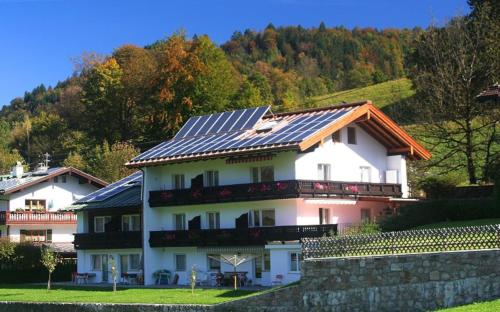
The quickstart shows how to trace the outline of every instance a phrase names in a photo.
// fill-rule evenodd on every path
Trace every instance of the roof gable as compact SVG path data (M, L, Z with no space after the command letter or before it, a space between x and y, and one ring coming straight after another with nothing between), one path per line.
M47 171L47 174L35 174L29 175L20 179L16 178L5 180L0 182L0 194L10 194L27 188L49 180L53 178L64 174L68 174L72 176L76 176L82 179L86 180L93 185L99 188L105 187L108 183L102 180L84 172L78 169L70 167L60 167L58 168L52 168Z
M337 130L353 122L359 123L364 129L377 127L377 134L374 130L366 131L395 153L405 153L419 159L430 159L430 153L409 136L405 131L373 105L370 101L337 105L329 107L305 110L297 112L264 115L252 128L239 129L232 131L221 131L206 133L200 135L176 137L166 141L139 155L126 164L130 167L139 167L199 159L205 159L230 155L265 152L281 150L306 150ZM205 121L214 116L204 116ZM267 126L270 122L274 122L271 126ZM193 121L189 126L193 128Z

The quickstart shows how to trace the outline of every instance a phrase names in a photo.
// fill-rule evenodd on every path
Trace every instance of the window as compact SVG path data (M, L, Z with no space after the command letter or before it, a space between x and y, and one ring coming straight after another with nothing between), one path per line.
M125 273L129 270L128 261L128 255L120 255L120 267L121 273Z
M321 180L326 181L330 180L330 174L331 168L330 164L318 164L318 179Z
M137 271L140 270L140 255L138 254L130 254L129 257L129 269L133 271Z
M265 226L274 226L275 224L275 211L273 210L263 210L262 213L262 225Z
M185 219L186 221L185 214L174 214L174 222L175 230L186 230L186 224Z
M258 257L254 259L254 267L255 277L258 278L262 278L262 273L263 269L262 267L263 261L262 257Z
M347 128L348 136L348 143L351 144L357 144L356 135L356 129L353 127L349 127Z
M66 183L67 181L67 175L65 174L61 176L62 182L62 183Z
M174 174L172 177L172 185L174 189L184 189L185 187L185 179L184 174Z
M20 241L23 242L44 242L51 243L52 241L52 231L51 229L45 230L46 229L40 230L25 230L21 229L20 232Z
M102 270L102 256L100 255L93 255L91 256L92 266L92 270L94 271L98 271Z
M371 213L370 209L366 208L362 208L361 211L361 220L363 223L367 223L371 221Z
M209 271L215 271L220 272L221 268L220 257L221 256L213 254L209 254L207 255L208 267ZM218 259L220 260L217 260Z
M57 176L53 178L53 182L56 183L58 183L58 176Z
M141 222L140 215L123 215L122 218L122 231L140 231L141 229Z
M106 231L106 227L111 221L111 217L109 216L98 216L94 217L94 232L97 233L101 233Z
M186 255L184 254L176 254L175 256L174 254L175 266L175 271L186 271Z
M341 141L341 134L340 130L337 131L332 134L332 141L335 143L340 143Z
M272 166L265 166L261 167L252 167L250 171L252 182L253 183L266 182L270 182L274 181L274 167Z
M219 212L208 212L207 215L207 225L208 229L219 229L220 227L220 216Z
M301 257L301 253L299 252L291 252L290 255L290 272L300 272L301 264L300 265Z
M214 186L218 186L219 184L219 176L218 171L212 170L210 170L205 172L205 177L204 175L205 181L205 186L209 187Z
M25 200L25 209L30 211L33 210L41 210L45 211L46 209L46 200L32 199L29 199Z
M329 209L325 208L319 208L319 223L320 225L325 224L330 224L330 213Z
M266 210L253 210L249 212L249 226L253 227L268 226L274 226L275 224L275 210L273 209L270 209Z
M360 166L360 181L363 182L370 182L371 180L371 168L367 166Z

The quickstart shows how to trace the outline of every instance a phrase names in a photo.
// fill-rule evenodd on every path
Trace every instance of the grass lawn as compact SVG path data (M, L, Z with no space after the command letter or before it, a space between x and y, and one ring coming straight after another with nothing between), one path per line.
M475 226L479 226L496 224L500 224L500 219L496 218L498 219L480 219L474 220L460 221L456 221L442 222L424 225L416 227L415 229L430 229L443 228L456 227Z
M215 304L248 296L258 292L247 290L215 289L195 289L194 296L191 292L191 289L164 289L142 288L118 288L117 293L112 292L111 287L107 288L99 287L59 286L53 286L52 291L47 291L45 286L39 285L0 285L0 301L59 302L87 302L110 303L138 303L161 304Z
M440 310L438 311L455 312L481 312L500 311L500 299L498 300L471 304L458 307L450 308Z
M337 104L343 102L352 102L364 100L371 100L379 108L407 99L416 93L411 89L411 81L405 77L400 79L394 80L381 83L365 87L341 91L329 94L314 97L309 100L312 107L319 107L327 105Z

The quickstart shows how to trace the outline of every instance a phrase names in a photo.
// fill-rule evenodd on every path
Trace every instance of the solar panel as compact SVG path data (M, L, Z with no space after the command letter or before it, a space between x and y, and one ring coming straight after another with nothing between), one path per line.
M120 193L129 188L140 184L142 181L142 171L138 171L118 181L111 184L84 197L77 201L77 203L92 202L102 201L115 195Z
M302 141L324 127L341 118L354 109L350 107L329 111L324 111L294 115L280 119L277 124L278 130L261 133L257 132L245 132L248 127L253 128L267 111L269 107L258 107L260 108L214 114L190 119L179 133L181 136L165 142L138 156L133 161L162 158L174 157L199 153L206 153L241 148L259 147L268 145L296 143ZM191 127L185 130L184 127ZM203 136L198 133L205 133Z
M252 129L256 123L260 120L269 109L269 106L264 106L262 107L252 108L201 116L191 117L174 137L174 139L179 139L194 136L198 136L215 133Z

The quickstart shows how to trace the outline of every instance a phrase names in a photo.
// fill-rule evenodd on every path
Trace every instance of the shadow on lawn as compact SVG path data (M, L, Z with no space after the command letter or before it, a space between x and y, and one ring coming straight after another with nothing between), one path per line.
M229 290L227 291L222 293L216 296L216 297L225 298L233 298L245 296L256 293L260 292L256 290Z

